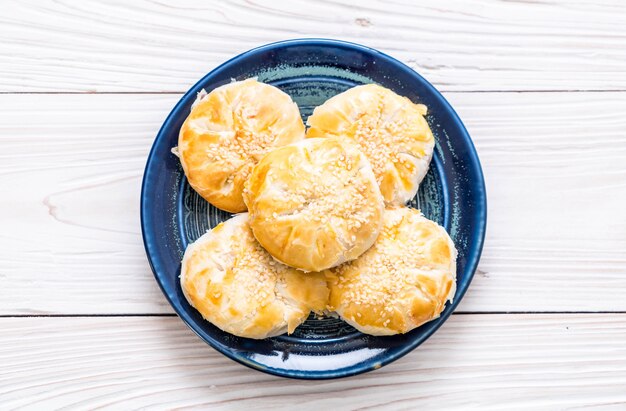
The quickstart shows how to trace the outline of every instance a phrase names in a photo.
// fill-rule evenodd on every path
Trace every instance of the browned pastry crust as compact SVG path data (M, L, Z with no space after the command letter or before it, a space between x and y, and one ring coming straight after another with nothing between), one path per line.
M254 169L246 185L244 197L250 213L253 233L266 250L279 261L305 271L320 271L356 258L372 245L380 230L383 208L383 200L368 161L355 145L347 139L309 139L276 149L265 156Z
M387 205L403 205L415 195L422 180L427 172L434 148L434 137L424 117L427 110L424 105L415 104L405 97L399 96L390 90L374 84L370 84L352 88L330 99L314 110L306 123L310 126L306 137L321 137L338 136L356 141L369 160Z
M364 333L375 335L389 335L407 332L439 316L445 306L446 301L452 300L456 287L456 250L454 244L444 228L422 216L418 210L403 207L385 210L383 227L375 244L359 258L329 271L327 275L331 292L328 310L335 311L347 322Z
M235 82L216 88L208 94L199 97L181 128L179 136L178 151L182 166L190 184L200 195L216 207L231 212L241 212L246 210L242 195L244 184L251 170L264 154L276 147L304 139L305 129L297 106L288 95L273 86L261 83L253 79Z
M235 335L257 339L278 335L286 332L290 333L308 317L311 311L320 312L325 308L329 292L323 273L305 274L275 261L256 241L249 227L248 214L244 213L236 216L212 229L188 247L183 258L180 279L183 292L190 304L198 310L203 317L221 329Z

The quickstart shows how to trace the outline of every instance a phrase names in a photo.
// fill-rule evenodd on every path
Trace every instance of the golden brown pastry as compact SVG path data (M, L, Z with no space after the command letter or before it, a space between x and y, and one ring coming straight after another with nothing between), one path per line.
M276 147L304 139L305 129L297 106L288 95L273 86L261 83L253 79L235 82L217 88L205 95L200 95L180 130L178 145L178 151L182 166L190 184L200 195L216 207L231 212L241 212L247 210L242 198L243 186L252 168L265 153Z
M256 238L269 253L279 261L304 271L321 271L358 257L373 244L379 232L382 220L383 200L369 163L365 157L349 139L309 139L276 149L265 156L253 170L244 190L244 197L250 213L251 227Z
M385 210L383 229L375 244L358 259L340 266L327 272L331 292L328 308L337 312L341 318L362 332L373 335L389 335L407 332L439 316L447 301L451 301L456 291L456 250L453 242L444 229L421 215L418 210L401 207Z
M310 126L306 137L325 137L334 136L349 137L358 143L361 149L369 160L387 205L403 205L415 195L422 180L427 172L434 148L434 137L424 117L427 110L424 105L415 104L405 97L399 96L390 90L374 84L355 87L335 96L316 108L306 123Z
M285 332L292 333L296 327L306 320L311 311L320 312L325 308L329 292L323 273L304 274L275 261L255 240L249 227L248 214L244 212L220 224L188 246L183 259L180 279L183 292L189 303L198 310L203 317L222 330L238 336L260 339L281 334Z

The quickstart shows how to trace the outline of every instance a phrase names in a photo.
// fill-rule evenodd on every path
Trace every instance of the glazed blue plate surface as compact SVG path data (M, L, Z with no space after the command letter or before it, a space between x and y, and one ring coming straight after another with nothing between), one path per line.
M481 167L469 135L453 109L435 88L406 65L376 50L355 44L331 40L308 39L286 41L267 45L244 53L230 60L209 73L187 92L170 113L157 136L149 156L144 174L141 198L141 218L143 238L148 258L156 279L168 300L181 319L201 338L214 348L230 358L254 369L285 377L316 379L344 377L376 369L405 355L433 334L451 314L467 290L480 257L486 226L486 197ZM385 337L375 337L362 334L340 320L331 318L318 319L311 317L292 334L261 340L241 338L224 332L203 319L185 300L178 279L183 255L186 245L231 215L211 206L190 188L177 158L170 151L177 143L180 128L200 90L209 91L234 80L242 80L251 77L273 85L289 94L299 106L304 120L311 114L314 108L333 96L359 84L377 83L428 107L427 119L436 139L435 153L430 169L417 194L408 206L420 208L425 216L444 226L450 234L458 250L457 270L457 288L453 304L448 304L440 317L404 335Z

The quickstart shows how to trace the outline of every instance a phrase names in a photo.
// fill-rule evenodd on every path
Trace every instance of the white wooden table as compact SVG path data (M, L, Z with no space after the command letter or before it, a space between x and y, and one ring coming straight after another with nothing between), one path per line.
M626 409L626 4L620 0L588 1L508 1L486 0L433 2L393 1L235 1L34 1L1 1L0 7L0 409L101 408L300 409L326 410L379 408L398 409ZM441 90L460 114L476 144L485 171L489 206L488 232L480 267L460 308L436 335L408 356L380 370L344 380L314 382L286 380L252 371L223 357L196 337L173 313L152 277L143 249L139 223L139 190L146 157L160 124L185 90L219 63L252 47L277 40L302 37L327 37L355 41L384 51L408 63Z

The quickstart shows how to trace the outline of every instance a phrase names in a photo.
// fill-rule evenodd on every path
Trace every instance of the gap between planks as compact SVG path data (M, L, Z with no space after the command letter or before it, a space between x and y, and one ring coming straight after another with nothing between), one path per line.
M0 319L5 318L106 318L129 317L177 317L176 313L121 313L101 314L79 313L77 314L10 314L0 315ZM613 314L621 315L626 314L626 311L463 311L459 312L453 312L452 315L602 315Z
M0 95L176 95L185 93L189 90L166 90L162 91L78 91L26 91L22 92L6 91L0 91ZM626 89L613 89L609 90L601 89L563 89L545 90L541 89L533 90L510 89L498 90L473 90L449 91L444 89L438 90L440 93L445 94L449 93L460 94L503 93L621 93L626 92Z

